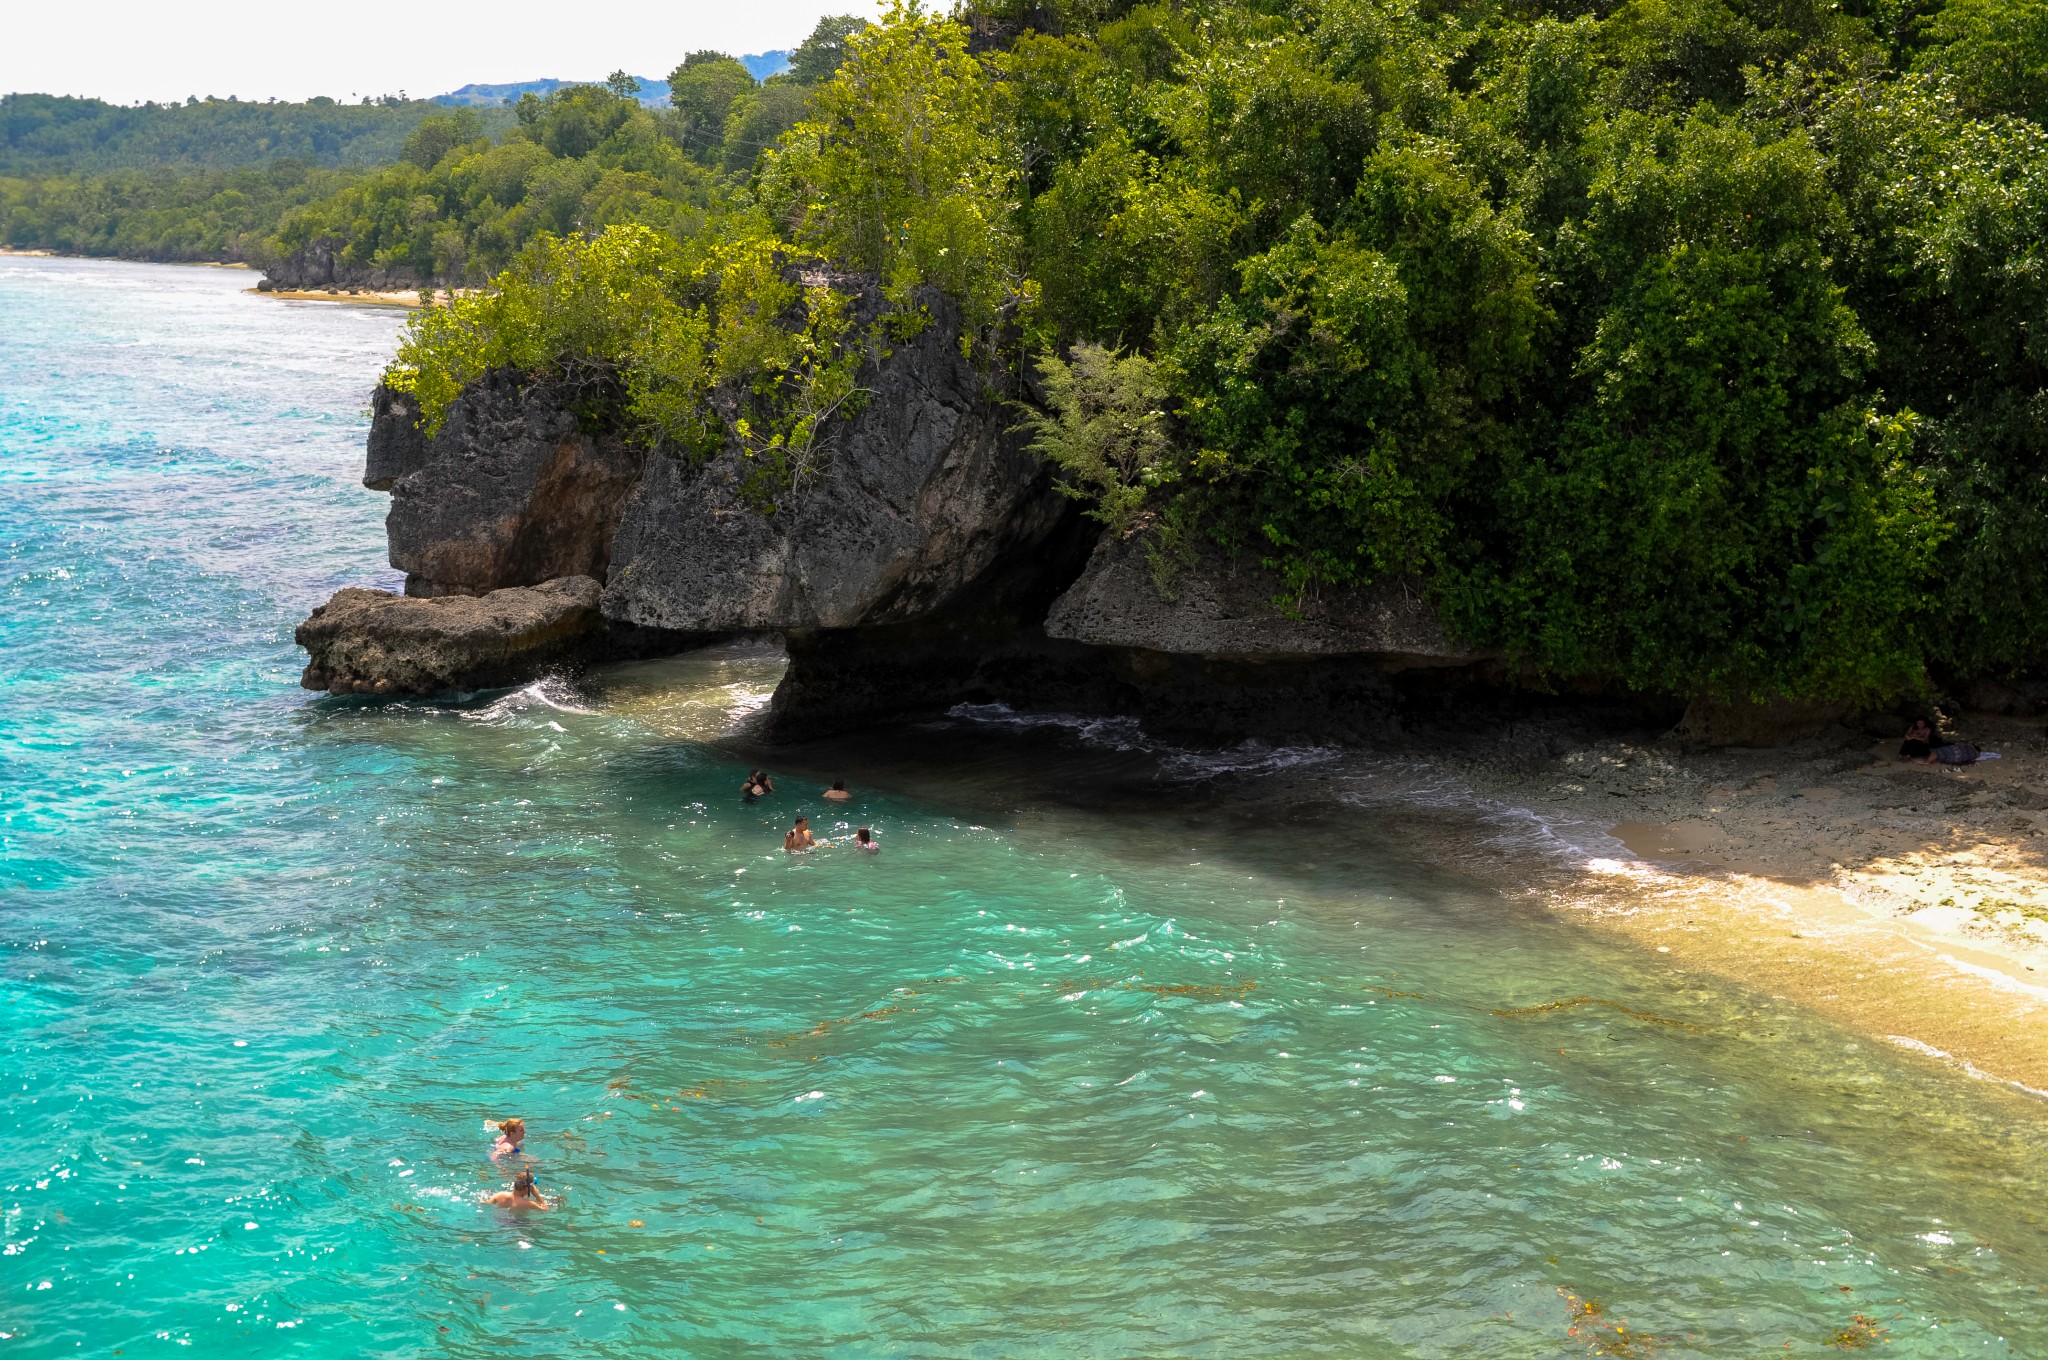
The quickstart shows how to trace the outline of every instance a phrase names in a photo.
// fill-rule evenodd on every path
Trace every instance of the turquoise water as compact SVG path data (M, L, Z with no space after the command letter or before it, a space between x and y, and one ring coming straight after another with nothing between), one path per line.
M740 807L748 718L775 682L774 655L740 647L442 707L311 698L297 688L291 625L338 584L383 581L381 499L356 487L366 392L399 324L394 313L251 298L240 273L0 258L0 1356L1288 1356L1831 1355L1865 1338L1896 1356L2048 1356L2048 1162L2042 1106L1956 1078L1759 997L1592 939L1440 867L1424 826L1261 797L1261 775L1060 727L962 719L875 742L777 754L777 798ZM836 772L862 789L843 818L880 829L883 853L779 854L781 822ZM519 1112L551 1213L522 1217L478 1203L506 1174L487 1161L488 1119Z

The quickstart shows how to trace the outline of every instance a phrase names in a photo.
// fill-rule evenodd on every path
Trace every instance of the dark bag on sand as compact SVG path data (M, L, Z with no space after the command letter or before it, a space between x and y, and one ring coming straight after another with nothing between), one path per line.
M1976 762L1980 755L1980 749L1969 743L1955 743L1940 747L1934 752L1938 762L1945 765L1968 765Z

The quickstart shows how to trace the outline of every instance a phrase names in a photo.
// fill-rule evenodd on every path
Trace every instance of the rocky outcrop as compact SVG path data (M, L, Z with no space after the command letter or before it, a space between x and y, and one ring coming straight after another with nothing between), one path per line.
M345 241L324 235L311 240L285 257L265 265L265 276L256 284L259 292L342 291L402 292L420 289L429 282L415 271L360 264L345 258Z
M399 479L423 468L428 461L428 440L417 424L420 412L416 399L381 382L372 395L370 432L368 437L363 485L371 490L390 491Z
M1079 580L1051 606L1044 625L1048 635L1094 645L1170 654L1250 660L1356 656L1374 657L1384 668L1469 666L1487 659L1487 653L1451 642L1438 616L1412 581L1395 580L1369 587L1332 592L1306 601L1291 615L1274 604L1286 592L1278 576L1248 561L1227 559L1212 546L1204 545L1169 574L1164 590L1154 576L1148 535L1104 536Z
M424 440L405 414L409 401L380 389L381 421L376 406L365 482L389 484L393 501L386 521L390 563L408 574L408 595L477 594L569 576L587 576L603 582L609 574L613 532L647 461L646 453L585 412L604 409L612 394L527 381L510 372L494 372L454 401L438 434Z
M306 688L337 693L432 694L515 683L571 658L604 629L598 581L580 576L545 582L531 588L500 589L478 597L417 599L377 590L344 588L297 628L295 639L311 658L300 683Z
M901 623L955 605L998 561L1041 543L1067 512L1037 459L1011 431L1017 417L984 373L960 355L958 322L950 303L931 294L934 324L861 369L862 403L851 417L830 420L820 446L823 468L794 494L782 485L775 514L763 514L748 481L758 467L735 442L701 466L655 457L627 504L614 541L604 607L609 617L644 625L702 631L828 629ZM871 290L862 305L870 312L880 302Z
M1844 703L1805 702L1781 699L1758 702L1722 702L1697 697L1688 704L1671 735L1688 746L1767 748L1818 734L1847 717L1851 706Z

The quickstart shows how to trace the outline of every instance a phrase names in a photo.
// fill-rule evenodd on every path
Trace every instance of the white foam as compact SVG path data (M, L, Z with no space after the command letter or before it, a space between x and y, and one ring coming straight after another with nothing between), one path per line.
M1336 748L1317 746L1275 746L1253 739L1223 750L1205 751L1160 742L1145 734L1138 719L1054 713L1021 713L1002 703L973 704L962 703L949 710L947 716L953 720L1022 731L1052 729L1067 732L1083 745L1116 753L1139 752L1159 756L1161 776L1177 780L1205 780L1228 774L1260 775L1328 763L1342 754Z
M501 723L533 708L544 708L556 712L589 717L595 712L576 703L577 695L567 682L557 677L546 677L508 693L479 709L462 713L463 720L487 723Z

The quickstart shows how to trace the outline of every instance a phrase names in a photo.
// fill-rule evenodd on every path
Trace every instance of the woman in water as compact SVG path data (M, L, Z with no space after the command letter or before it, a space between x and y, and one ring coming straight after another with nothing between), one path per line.
M856 844L858 849L866 852L879 853L879 845L872 837L870 829L863 827L856 830Z
M846 801L851 799L851 794L847 790L843 780L836 780L828 790L824 792L823 797L831 801Z
M538 1189L531 1171L521 1171L516 1176L509 1190L499 1191L486 1198L486 1202L496 1206L514 1209L526 1209L547 1210L552 1207Z
M505 1156L522 1154L526 1129L523 1119L515 1117L504 1120L498 1125L499 1135L490 1154L493 1159Z
M748 775L743 787L743 802L750 803L773 793L772 781L763 771L755 770Z

